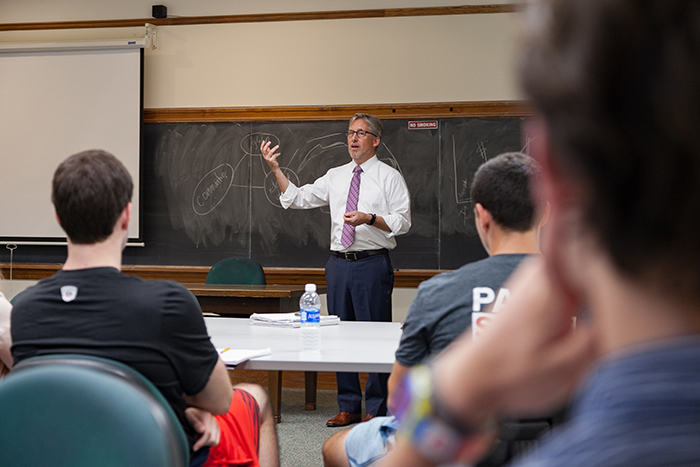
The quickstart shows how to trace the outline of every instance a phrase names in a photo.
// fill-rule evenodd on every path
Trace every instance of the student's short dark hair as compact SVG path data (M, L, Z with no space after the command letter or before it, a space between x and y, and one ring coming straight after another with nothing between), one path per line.
M93 244L104 240L111 235L119 216L131 200L133 189L133 182L127 170L117 158L103 150L90 150L73 155L60 164L54 174L52 186L52 200L61 226L71 241L77 244Z
M496 223L505 230L519 232L525 232L533 228L537 220L535 214L535 204L533 200L532 188L540 176L539 167L533 159L521 153L514 152L499 155L480 166L475 175L471 187L471 199L474 204L479 203L490 213Z
M525 90L546 120L558 165L584 188L584 219L620 272L680 299L700 299L700 243L697 232L700 222L700 2L696 0L548 0L535 3L526 14L528 31L524 39L525 47L521 54L520 77Z

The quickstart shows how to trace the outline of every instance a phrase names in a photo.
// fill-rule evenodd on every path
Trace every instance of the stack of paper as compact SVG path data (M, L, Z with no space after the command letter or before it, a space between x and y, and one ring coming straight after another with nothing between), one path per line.
M300 313L269 313L263 314L255 313L250 316L250 323L254 325L259 325L296 328L300 327ZM321 326L334 325L338 324L340 320L338 316L333 315L329 316L320 316L320 322Z
M253 358L269 355L271 354L271 348L259 349L238 349L228 348L226 349L217 349L222 360L227 365L234 365L234 366Z

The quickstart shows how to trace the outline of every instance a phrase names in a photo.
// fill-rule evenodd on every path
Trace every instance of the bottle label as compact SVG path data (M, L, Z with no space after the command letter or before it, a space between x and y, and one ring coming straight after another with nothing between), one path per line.
M316 310L310 309L312 310L301 310L300 314L302 323L320 323L320 310Z

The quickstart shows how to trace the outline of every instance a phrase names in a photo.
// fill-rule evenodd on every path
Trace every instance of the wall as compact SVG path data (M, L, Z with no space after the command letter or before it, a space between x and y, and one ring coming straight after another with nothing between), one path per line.
M145 108L334 105L344 104L450 102L519 99L512 73L517 15L510 13L406 17L168 26L158 27L159 47L146 53ZM118 10L105 8L96 16L95 2L88 0L63 1L55 19L49 19L46 13L37 14L39 1L6 0L0 4L0 17L5 22L135 18L150 16L149 3L132 0ZM136 37L142 34L141 28L110 28L37 31L1 31L0 41L59 40L124 37ZM428 1L399 2L386 0L368 5L345 2L265 2L251 12L280 11L284 4L288 11L302 11L317 6L316 10L376 8L380 7L437 6ZM199 9L190 2L179 2L169 7L169 14L183 9L190 16L239 13L243 5L257 2L226 2L226 7ZM450 6L458 2L442 1L440 6Z
M306 106L357 104L486 101L520 99L512 73L516 41L517 15L509 13L487 14L220 24L181 26L160 26L158 49L145 52L145 108ZM443 0L437 5L429 0L264 0L250 1L210 0L206 2L172 0L165 3L171 16L196 16L449 6L486 3L478 0ZM0 5L0 22L11 23L149 18L152 1L136 0L68 0L61 2L46 2L42 0L4 0ZM51 41L142 36L143 28L87 29L22 31L0 31L0 41ZM402 320L415 293L415 289L396 289L394 296L395 320ZM8 291L8 280L1 287ZM492 4L510 2L490 0Z

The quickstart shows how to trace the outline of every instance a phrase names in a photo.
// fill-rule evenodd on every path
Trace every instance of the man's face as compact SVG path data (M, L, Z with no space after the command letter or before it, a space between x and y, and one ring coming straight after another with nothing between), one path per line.
M380 139L369 133L366 134L364 138L360 138L356 133L353 135L348 137L348 150L350 156L357 165L361 164L373 156L376 148L379 145ZM349 130L357 131L362 130L369 132L369 128L366 122L361 119L357 119L349 126Z

